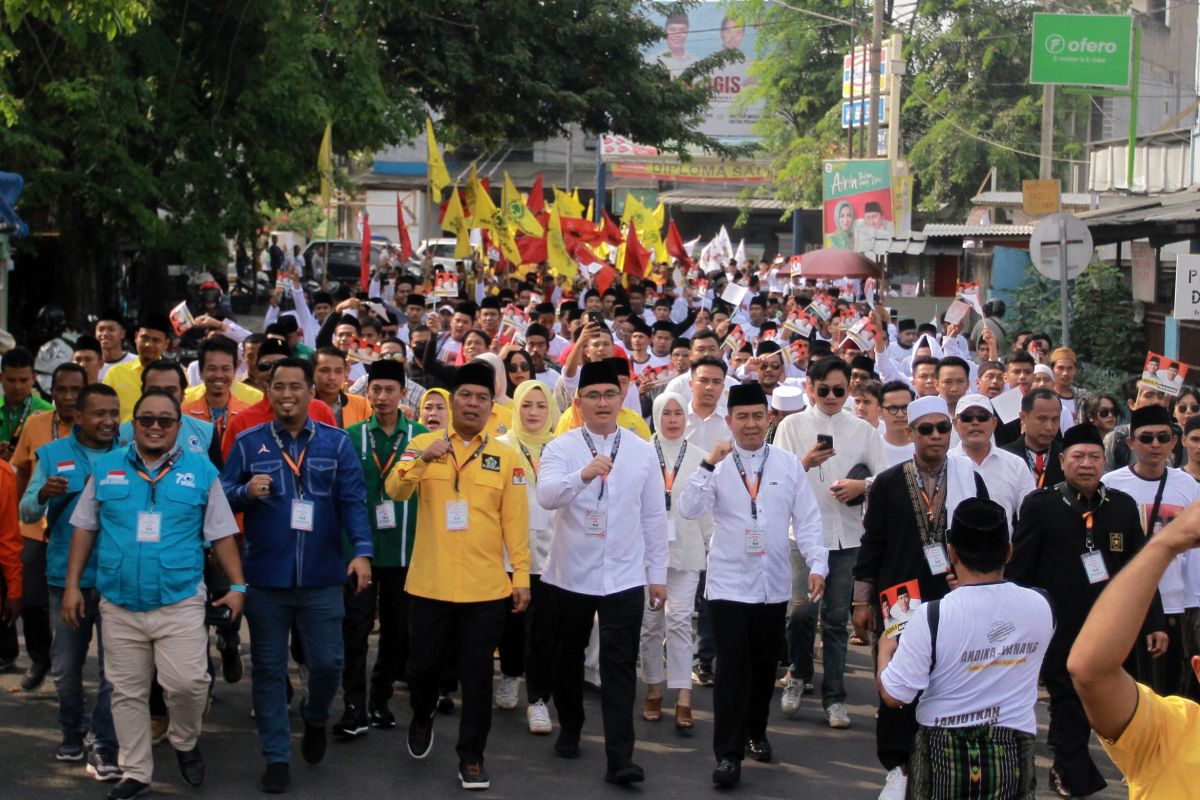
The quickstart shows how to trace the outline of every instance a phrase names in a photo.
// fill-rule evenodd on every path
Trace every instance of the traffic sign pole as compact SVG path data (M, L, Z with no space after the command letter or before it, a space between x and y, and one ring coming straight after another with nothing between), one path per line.
M1070 348L1068 292L1068 255L1067 218L1065 214L1059 213L1058 218L1059 250L1060 264L1060 280L1061 346Z

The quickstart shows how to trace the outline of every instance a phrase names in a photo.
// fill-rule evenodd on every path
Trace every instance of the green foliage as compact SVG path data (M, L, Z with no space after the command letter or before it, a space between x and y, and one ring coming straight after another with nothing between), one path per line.
M1012 321L1008 328L1013 332L1024 329L1036 332L1046 332L1053 338L1058 338L1061 327L1060 297L1057 282L1052 282L1043 277L1037 270L1029 265L1021 282L1013 292L1013 301L1007 311L1005 319Z
M1110 264L1094 263L1087 268L1074 283L1072 295L1071 330L1072 345L1081 360L1105 369L1118 371L1123 375L1137 368L1144 350L1140 324L1134 320L1134 306L1129 287L1118 268Z

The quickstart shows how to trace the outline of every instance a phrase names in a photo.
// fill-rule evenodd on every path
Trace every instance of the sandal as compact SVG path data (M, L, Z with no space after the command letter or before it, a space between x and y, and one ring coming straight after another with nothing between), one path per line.
M642 715L646 721L656 722L661 719L662 696L658 697L647 697L644 704Z
M677 730L691 730L694 726L691 706L676 704L675 709L675 726Z

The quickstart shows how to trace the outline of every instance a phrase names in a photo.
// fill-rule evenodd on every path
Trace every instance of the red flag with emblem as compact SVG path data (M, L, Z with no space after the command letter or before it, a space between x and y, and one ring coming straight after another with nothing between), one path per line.
M688 254L687 249L678 231L673 219L670 220L667 234L665 242L666 250L670 256L680 261L687 270L695 267L695 263Z
M369 214L364 211L363 216L363 237L360 252L360 282L362 291L367 291L370 284L370 278L371 234L369 222Z

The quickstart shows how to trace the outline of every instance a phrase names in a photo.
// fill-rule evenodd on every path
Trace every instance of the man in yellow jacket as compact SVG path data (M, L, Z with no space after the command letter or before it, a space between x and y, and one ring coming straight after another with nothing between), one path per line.
M142 395L142 374L144 367L162 358L171 345L174 333L168 316L160 312L151 312L143 316L134 339L137 358L124 363L113 365L104 375L102 382L112 387L119 395L121 409L121 423L127 422L131 418L134 405Z
M523 612L529 601L528 503L524 465L516 451L486 435L485 428L494 399L494 372L487 363L471 362L458 369L451 389L452 429L415 436L386 481L385 490L393 500L406 501L419 488L417 533L405 588L410 597L411 652L407 672L413 715L406 744L413 758L425 758L433 743L432 728L438 696L438 678L447 662L457 663L462 690L462 709L457 746L460 782L466 789L488 789L491 783L482 760L491 723L493 655L509 612ZM505 550L512 566L511 580L504 567Z

